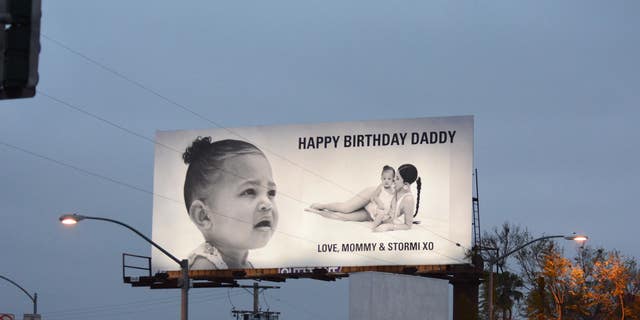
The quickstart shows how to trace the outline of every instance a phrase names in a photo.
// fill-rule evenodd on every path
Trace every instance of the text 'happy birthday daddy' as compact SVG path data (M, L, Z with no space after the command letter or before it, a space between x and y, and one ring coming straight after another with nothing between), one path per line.
M343 148L366 147L389 146L400 146L409 144L413 145L428 144L440 144L453 143L457 131L428 131L418 132L378 133L364 134L342 135L311 136L307 137L298 137L298 149L314 149Z

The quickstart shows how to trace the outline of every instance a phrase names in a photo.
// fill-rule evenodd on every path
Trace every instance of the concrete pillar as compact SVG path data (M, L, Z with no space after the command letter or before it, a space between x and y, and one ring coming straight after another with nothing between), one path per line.
M478 310L479 296L480 273L468 272L470 273L456 273L450 281L453 286L453 320L479 320L479 308Z
M416 276L373 272L363 272L350 275L350 286L349 293L350 299L349 320L447 320L449 308L449 285L447 280L428 278Z

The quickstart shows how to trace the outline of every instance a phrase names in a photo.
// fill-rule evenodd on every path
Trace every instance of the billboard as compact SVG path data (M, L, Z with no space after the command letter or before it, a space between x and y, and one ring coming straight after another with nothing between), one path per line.
M449 117L375 121L173 131L158 131L156 137L152 239L180 259L189 259L191 270L212 270L258 268L279 268L283 270L313 267L461 264L469 262L465 255L471 244L473 143L473 116ZM156 249L152 248L153 271L179 270L178 265Z

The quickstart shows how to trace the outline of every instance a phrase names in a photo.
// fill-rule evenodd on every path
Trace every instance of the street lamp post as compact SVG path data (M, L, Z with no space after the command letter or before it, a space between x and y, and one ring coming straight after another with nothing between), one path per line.
M494 267L502 260L514 253L538 241L556 238L563 238L567 240L572 240L581 242L586 241L589 237L582 235L577 235L573 234L568 236L563 235L559 235L545 236L532 240L494 259L489 260L490 269L489 278L489 320L493 320L494 318L493 288L494 287L493 272Z
M180 266L181 270L181 277L180 281L181 293L181 320L188 320L188 291L190 286L189 275L189 266L187 258L180 260L156 243L134 228L122 222L107 218L87 216L76 214L63 214L59 219L63 224L72 225L82 220L97 220L111 222L122 226L132 231L152 245Z
M36 315L37 313L37 299L38 297L36 292L33 296L29 293L29 292L17 283L10 279L4 276L0 275L0 279L3 279L7 281L15 286L25 293L30 299L33 303L33 314Z

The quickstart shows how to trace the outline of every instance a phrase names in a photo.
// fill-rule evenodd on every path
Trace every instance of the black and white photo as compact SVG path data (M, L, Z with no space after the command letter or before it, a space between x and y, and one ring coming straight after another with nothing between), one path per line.
M354 266L456 264L464 262L471 242L471 205L473 154L473 116L452 117L218 129L157 131L154 174L153 239L181 257L189 259L191 270L211 270L257 268L300 268L322 266ZM154 270L174 270L173 263L154 249L152 255Z

